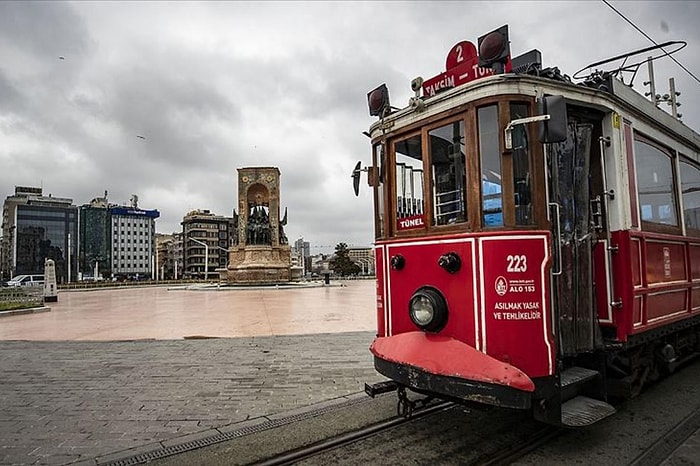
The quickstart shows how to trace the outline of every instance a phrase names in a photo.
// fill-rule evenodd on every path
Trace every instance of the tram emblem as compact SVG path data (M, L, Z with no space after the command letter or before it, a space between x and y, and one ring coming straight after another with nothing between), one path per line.
M502 276L497 277L497 278L495 282L495 289L496 293L500 296L504 296L507 293L508 289L508 283L507 279Z

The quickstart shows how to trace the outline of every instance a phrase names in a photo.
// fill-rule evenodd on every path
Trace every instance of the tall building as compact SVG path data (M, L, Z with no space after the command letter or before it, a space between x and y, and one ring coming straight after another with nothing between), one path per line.
M110 206L108 210L111 220L111 251L112 273L118 277L137 277L153 276L155 271L155 221L160 215L159 210L145 210L138 207L138 196L132 195L130 206Z
M107 197L107 191L103 197L94 198L89 204L80 206L79 211L79 271L83 278L88 277L98 278L100 276L106 278L112 275L111 261L112 257L111 230L111 219Z
M2 230L2 241L0 257L0 272L4 280L20 274L44 274L44 259L54 259L56 275L59 284L76 278L78 266L77 256L78 236L78 208L73 205L73 199L44 196L42 188L17 186L15 190L15 194L6 198L3 205Z
M294 244L294 251L293 255L297 257L298 265L303 267L303 275L305 275L311 271L311 265L310 243L306 241L301 236Z
M228 217L216 215L207 210L193 210L185 215L182 222L182 234L184 278L219 278L216 269L227 267L229 248L236 242L237 226L235 217ZM205 258L208 262L205 277Z

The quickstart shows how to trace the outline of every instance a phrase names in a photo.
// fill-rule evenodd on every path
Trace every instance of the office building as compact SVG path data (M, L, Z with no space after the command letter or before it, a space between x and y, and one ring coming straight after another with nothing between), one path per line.
M73 205L72 199L55 197L51 195L44 196L42 188L17 186L14 195L6 197L3 205L2 230L2 246L0 256L0 272L4 280L20 274L43 274L45 259L54 259L57 282L62 283L76 278L78 266L77 256L78 234L78 208Z
M160 215L159 210L145 210L138 207L138 197L132 194L130 206L110 206L108 210L110 215L112 240L111 245L111 250L112 273L119 278L130 278L141 279L147 277L153 277L155 273L155 221Z
M228 263L228 250L235 242L237 245L237 227L235 218L216 215L207 210L193 210L185 215L182 222L182 241L184 274L183 278L218 278L217 269L226 268ZM205 261L209 262L205 270Z

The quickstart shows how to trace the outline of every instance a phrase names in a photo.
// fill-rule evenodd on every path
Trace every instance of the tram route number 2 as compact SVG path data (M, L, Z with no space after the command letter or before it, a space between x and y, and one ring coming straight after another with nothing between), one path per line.
M508 255L506 259L508 263L507 268L507 272L527 272L527 259L525 255Z

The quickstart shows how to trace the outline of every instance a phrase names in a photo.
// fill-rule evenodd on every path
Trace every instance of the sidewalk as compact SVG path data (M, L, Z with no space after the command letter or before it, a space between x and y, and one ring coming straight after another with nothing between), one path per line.
M240 423L361 392L364 383L382 380L374 370L368 348L373 336L372 331L335 334L249 337L226 339L114 342L42 342L0 341L0 391L2 395L0 414L0 464L67 464L79 461L83 464L96 464L162 448L167 443L191 441L191 434L213 435L213 428L236 429Z

